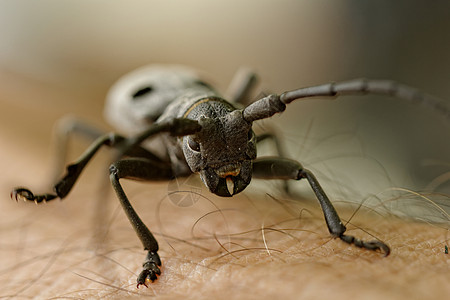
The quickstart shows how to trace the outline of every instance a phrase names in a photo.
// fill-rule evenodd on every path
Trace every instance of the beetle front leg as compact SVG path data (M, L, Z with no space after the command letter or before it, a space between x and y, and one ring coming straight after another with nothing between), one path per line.
M384 252L385 256L389 255L391 249L386 244L378 240L370 241L364 241L353 236L344 234L346 230L337 212L330 201L328 197L311 171L304 169L300 163L289 159L276 157L277 158L268 158L256 159L253 164L253 178L268 179L282 179L286 180L290 179L299 180L305 178L308 182L313 190L321 206L329 232L333 237L337 237L346 243L353 244L358 247L374 251L379 250Z
M131 158L118 161L110 166L110 179L113 187L125 212L137 235L141 241L144 248L148 253L143 265L143 269L137 279L137 287L144 284L147 288L147 279L153 282L161 272L160 268L161 264L161 260L157 252L159 248L158 244L154 236L135 211L128 199L119 181L120 178L139 180L166 180L171 178L173 174L170 165L165 165L148 159L140 158Z
M66 173L53 187L54 193L50 193L38 195L33 194L30 190L22 187L15 188L11 193L11 198L17 200L21 199L38 203L49 201L59 198L62 199L67 196L82 172L88 163L103 145L104 146L114 147L118 144L124 141L124 137L116 134L105 134L97 139L81 156L76 162L67 166Z
M61 173L65 166L68 152L69 141L75 137L79 137L92 143L98 138L104 135L105 132L87 122L71 116L66 116L57 121L54 127L53 137L53 141L52 143L54 148L53 153L53 161L51 183L57 182L60 179Z
M22 199L26 201L33 201L36 203L44 202L59 198L62 199L68 195L81 173L89 162L102 146L106 146L118 149L121 156L136 156L149 158L155 161L162 162L158 157L140 146L142 142L151 137L162 132L168 132L172 135L177 136L181 136L191 134L200 130L201 128L197 121L182 118L180 119L171 119L159 124L154 124L145 131L138 135L132 138L126 138L120 135L114 133L106 134L97 138L75 163L68 165L64 177L53 186L54 193L49 193L36 195L26 188L22 187L16 187L10 194L11 198L17 200Z

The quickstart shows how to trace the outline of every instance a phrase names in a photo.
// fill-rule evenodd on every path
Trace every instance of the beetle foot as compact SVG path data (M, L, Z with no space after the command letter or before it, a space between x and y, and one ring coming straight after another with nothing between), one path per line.
M158 254L155 252L149 251L147 255L146 259L143 264L143 269L139 275L137 279L137 288L138 288L142 285L146 286L148 289L147 280L149 280L153 283L161 273L160 267L161 265L161 261Z
M21 187L19 187L14 189L11 193L11 197L12 199L17 201L21 200L28 201L33 201L37 204L43 202L49 201L54 199L58 197L57 195L53 194L49 194L35 195L28 189Z
M359 248L363 248L374 251L380 250L383 253L385 257L389 255L390 253L390 247L384 243L378 240L369 241L367 242L350 235L346 235L342 234L342 235L338 237L343 241L349 244L353 244Z

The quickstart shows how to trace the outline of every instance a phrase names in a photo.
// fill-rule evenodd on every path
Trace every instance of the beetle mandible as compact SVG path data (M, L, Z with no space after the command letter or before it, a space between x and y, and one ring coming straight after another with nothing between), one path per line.
M230 88L231 102L224 99L191 69L178 66L160 66L156 65L142 68L130 73L121 79L111 88L105 108L105 116L115 126L130 133L128 137L114 133L102 134L84 129L95 141L76 162L67 166L66 174L53 187L53 193L35 195L28 189L21 187L15 188L11 193L11 198L29 200L38 203L66 197L84 168L98 150L103 146L113 147L119 151L118 159L109 168L111 183L126 214L147 252L142 270L137 279L137 286L146 285L148 280L153 282L161 272L161 262L158 252L158 244L152 233L142 221L130 203L120 183L120 179L153 180L167 180L176 177L198 173L209 191L219 196L230 197L243 191L249 184L252 178L292 180L306 179L320 204L330 235L358 247L381 252L386 256L390 254L390 247L380 240L364 241L353 236L345 234L346 228L315 176L297 161L282 157L257 157L256 143L272 135L256 136L252 129L253 122L283 112L288 104L295 100L312 97L333 97L350 94L385 94L430 106L449 119L450 109L441 101L407 86L390 81L359 79L298 89L280 94L270 94L240 109L255 81L255 75L248 71L239 72ZM147 147L147 140L160 136L165 153L158 153Z

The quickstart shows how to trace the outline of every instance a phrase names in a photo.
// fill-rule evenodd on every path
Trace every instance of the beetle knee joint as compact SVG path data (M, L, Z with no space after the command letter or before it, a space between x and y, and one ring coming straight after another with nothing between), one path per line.
M109 168L109 174L111 175L118 176L119 172L119 170L115 164L111 164Z

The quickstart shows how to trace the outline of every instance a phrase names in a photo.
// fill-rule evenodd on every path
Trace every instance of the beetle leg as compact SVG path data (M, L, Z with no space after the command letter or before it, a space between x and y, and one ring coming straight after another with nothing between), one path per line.
M54 149L53 152L53 162L52 179L51 183L56 182L61 176L60 172L63 170L66 163L69 141L73 136L80 137L90 142L94 141L101 136L105 134L105 132L90 124L84 121L70 116L61 118L56 124L55 123L53 137L54 141L52 143Z
M277 156L282 157L286 157L285 153L279 138L278 137L275 133L264 133L256 136L256 143L258 144L263 141L266 140L270 140L275 146ZM288 195L290 195L288 181L283 181L283 188L284 192Z
M308 181L316 196L321 206L329 232L334 237L338 237L343 241L350 244L354 244L355 246L375 251L378 250L384 252L385 256L389 255L391 249L386 244L378 240L370 241L367 242L354 237L354 236L344 234L346 229L332 204L316 178L311 171L303 168L301 164L293 160L277 157L259 158L253 162L253 178L268 179L282 179L286 180L290 179L299 180L304 178Z
M11 197L16 200L21 199L32 201L38 203L52 200L57 198L64 199L70 191L81 173L87 164L103 145L111 146L115 146L120 142L124 141L124 137L116 134L107 134L98 138L81 156L76 162L67 166L66 173L63 178L56 183L53 188L55 193L51 193L39 195L35 195L29 190L23 187L15 188L11 193Z
M40 195L36 195L26 188L20 187L14 189L11 193L11 198L18 200L20 199L32 201L39 203L48 201L59 198L62 199L66 197L74 185L81 173L88 163L102 146L116 147L120 148L125 140L125 138L116 134L107 134L98 138L80 157L75 163L69 164L66 168L66 174L53 186L54 193L49 193ZM127 147L126 155L132 155L149 158L154 160L161 161L157 156L137 145L132 146L134 147Z
M171 178L173 174L170 165L165 165L148 159L140 158L131 158L118 161L111 165L110 170L110 179L113 187L125 212L137 235L141 241L145 249L148 253L143 265L143 269L137 279L137 288L141 285L146 285L147 279L153 282L161 273L160 269L161 261L157 252L159 248L156 240L153 235L137 214L128 199L119 181L120 178L139 180L166 180Z
M285 157L284 150L277 135L274 133L263 133L265 134L257 135L256 138L256 142L259 143L265 140L271 140L274 144L276 148L277 155L278 155L281 157Z
M243 67L243 68L238 69L231 82L226 93L230 98L233 103L245 104L248 103L251 91L254 87L257 82L257 77L255 73L251 69Z
M107 146L117 148L120 154L119 157L124 156L132 156L146 157L152 160L162 162L158 157L140 146L141 143L152 136L164 132L168 132L175 136L180 136L194 133L200 130L201 128L197 121L186 119L170 119L163 123L154 124L145 131L135 137L127 139L120 135L112 133L101 136L94 141L91 145L81 156L76 162L67 166L67 170L64 176L54 187L54 193L35 195L28 189L21 187L15 188L11 193L11 198L17 200L21 199L26 200L33 201L37 203L48 201L58 198L63 199L70 191L83 170L87 164L102 146Z

